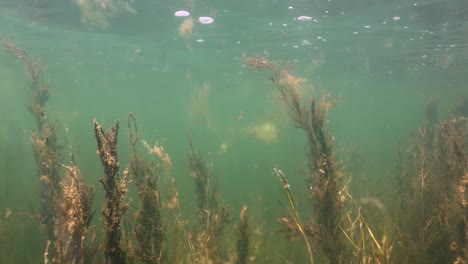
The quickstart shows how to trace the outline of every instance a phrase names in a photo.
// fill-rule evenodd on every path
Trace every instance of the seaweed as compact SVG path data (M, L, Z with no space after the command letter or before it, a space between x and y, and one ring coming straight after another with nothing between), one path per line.
M222 233L227 224L232 220L231 215L230 208L222 203L218 186L213 184L211 175L210 166L204 163L200 153L195 151L191 135L189 135L188 140L189 149L187 155L190 165L191 175L195 182L197 203L198 226L194 228L190 238L193 242L195 255L191 256L194 263L222 263L221 244Z
M56 217L59 211L57 201L60 190L60 168L62 160L62 154L60 153L62 148L58 143L56 131L54 124L48 119L45 113L45 106L48 101L50 95L49 90L49 85L45 82L43 77L46 66L37 59L30 56L23 49L19 48L9 41L4 40L0 40L0 42L6 52L13 54L24 66L26 77L30 89L32 93L30 101L26 106L28 110L32 113L36 121L36 130L32 132L30 140L32 144L34 156L37 167L37 175L42 183L42 187L40 195L40 212L31 216L38 220L44 228L49 242L54 249L56 239L55 228Z
M348 190L351 178L344 174L341 162L336 158L334 140L329 130L328 111L337 102L326 93L319 99L304 100L300 91L304 79L296 77L290 69L274 63L263 57L243 57L242 61L252 70L265 69L271 74L271 83L281 97L292 121L305 135L307 169L303 174L307 188L307 199L298 207L300 197L290 185L283 171L276 167L272 170L278 178L286 202L287 216L275 219L280 226L276 231L286 233L286 246L290 251L275 251L281 242L269 232L263 232L266 208L242 207L236 224L232 224L231 207L223 201L221 188L215 183L210 162L206 162L194 145L192 134L188 136L186 157L195 188L194 205L188 204L186 208L194 210L195 218L183 218L175 179L172 170L172 161L161 143L151 145L140 139L135 116L131 112L127 117L131 155L126 167L121 174L117 144L119 121L107 131L94 119L94 133L97 143L97 151L104 169L104 175L100 180L104 190L102 229L92 225L94 188L85 183L86 170L78 167L72 154L67 163L63 161L55 126L48 118L45 109L50 95L48 84L42 80L46 66L10 42L1 40L2 47L24 65L28 84L33 93L26 107L35 119L35 127L31 137L38 177L42 184L39 214L33 215L45 229L45 248L42 258L44 263L116 263L280 263L297 261L292 248L294 240L303 243L306 252L296 257L302 262L317 263L468 263L468 119L466 115L466 97L460 101L445 120L439 121L438 98L428 99L425 110L426 118L399 156L396 202L388 205L378 196L352 197ZM15 233L9 230L12 212L9 208L0 220L1 260L7 264L16 261L10 253ZM133 211L127 200L129 183L134 183L138 202ZM97 247L96 237L101 231L104 235L102 247ZM149 159L140 153L139 146L150 154Z
M289 204L288 209L289 213L293 220L294 226L289 225L289 221L287 219L279 222L283 224L289 226L288 230L293 230L297 229L300 234L303 238L306 244L308 254L309 258L309 263L312 264L314 263L314 259L312 249L310 244L309 239L314 237L316 232L312 231L304 225L300 216L294 199L290 190L291 187L287 181L285 176L281 170L277 168L274 168L274 171L281 181L283 185L283 191L286 198Z
M94 191L93 187L86 185L83 177L79 168L75 164L72 156L72 166L62 165L65 169L65 173L60 182L61 190L57 206L59 210L56 221L55 227L56 241L55 246L56 256L52 263L71 263L80 264L89 263L92 258L91 251L87 251L87 236L90 230L90 225L94 212L92 212L92 203L94 196Z
M134 227L134 233L139 246L137 256L141 260L146 263L160 263L164 262L164 257L166 249L162 246L165 236L161 220L161 213L162 207L160 195L158 188L158 182L161 172L161 167L156 164L151 164L141 157L138 153L136 147L138 140L138 133L136 120L133 114L131 113L127 116L130 133L130 141L132 150L131 157L127 170L125 170L127 176L133 180L137 189L137 193L141 204L136 214L136 221ZM145 141L142 141L151 153L158 153L165 154L163 149L158 148L158 145L151 149ZM168 169L170 169L170 159L164 155L168 163Z
M105 199L102 208L102 213L104 217L103 222L103 226L105 237L104 251L105 253L105 262L109 264L114 263L127 263L126 252L123 248L122 237L123 233L122 226L123 217L129 207L124 200L128 184L126 178L119 177L119 163L117 159L117 140L119 125L119 121L105 132L101 124L94 120L94 131L98 146L97 152L104 167L104 171L105 175L100 179L100 181L105 191Z
M447 120L434 124L432 114L426 115L427 121L424 123L432 125L419 128L417 136L412 144L410 144L402 161L401 181L399 189L406 191L398 193L400 203L398 207L398 224L401 232L400 239L399 257L406 263L425 263L429 262L444 263L462 263L467 260L466 249L466 205L465 201L466 177L468 160L467 156L468 148L467 142L468 128L466 117L453 116Z
M240 213L240 221L237 228L237 241L236 245L237 253L236 263L239 264L246 264L248 259L249 253L250 235L248 222L247 215L248 211L248 207L247 206L243 206Z
M325 253L330 263L343 263L348 250L346 238L340 228L345 215L345 202L348 195L348 182L345 182L339 167L339 162L335 162L332 145L333 139L326 126L328 109L336 103L327 101L328 94L324 95L318 105L314 97L309 100L309 107L304 106L298 91L301 80L293 75L289 69L281 67L263 57L251 57L243 56L242 60L251 70L264 69L270 70L272 84L280 94L282 99L286 106L295 127L301 129L306 133L307 143L308 170L306 177L309 184L309 194L318 210L317 217L317 225L314 229L319 230L315 238Z

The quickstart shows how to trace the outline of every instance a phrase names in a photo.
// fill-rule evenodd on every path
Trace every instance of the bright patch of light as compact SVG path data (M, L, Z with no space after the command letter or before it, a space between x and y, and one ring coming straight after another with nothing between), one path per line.
M180 11L177 11L173 14L177 17L186 17L190 15L191 14L187 11L183 10L178 10Z
M214 21L214 19L210 17L202 16L203 17L199 17L199 22L202 24L212 24Z

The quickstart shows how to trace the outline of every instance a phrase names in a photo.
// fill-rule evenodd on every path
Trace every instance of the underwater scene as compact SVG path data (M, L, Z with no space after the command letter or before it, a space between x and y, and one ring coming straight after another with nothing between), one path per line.
M0 0L0 263L108 263L198 263L202 264L291 263L468 263L468 4L467 0L177 0Z

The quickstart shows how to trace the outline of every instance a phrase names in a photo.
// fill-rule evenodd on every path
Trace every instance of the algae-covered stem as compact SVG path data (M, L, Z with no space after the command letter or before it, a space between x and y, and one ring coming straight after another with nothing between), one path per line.
M104 166L105 176L99 180L105 190L105 200L103 204L102 211L104 218L103 222L105 237L105 260L107 264L112 264L117 263L122 264L126 264L126 254L122 248L121 242L122 238L122 220L123 216L127 210L127 206L124 201L125 194L127 191L127 184L125 179L120 179L119 174L119 163L117 159L117 142L119 123L118 122L105 132L101 124L94 120L94 130L96 139L98 144L98 148L97 152L101 159L102 165Z
M139 253L138 257L143 263L154 264L162 263L166 261L167 246L164 242L166 231L161 221L161 211L163 207L161 201L158 181L160 177L161 172L159 163L151 163L139 155L136 146L139 138L136 119L132 113L129 113L127 117L131 148L131 157L128 163L128 168L123 172L134 182L137 189L137 193L140 203L137 212L135 216L134 233L138 246ZM169 157L161 146L150 147L143 139L142 141L144 146L151 153L167 156L166 160L169 160L169 166L165 169L170 170L170 161Z
M304 226L297 209L296 204L290 190L290 186L286 179L285 175L284 174L280 169L276 168L273 169L275 173L280 179L283 184L283 191L289 204L288 209L292 218L293 218L294 222L296 226L303 238L306 244L307 249L309 258L309 262L310 264L314 264L314 260L312 251L311 246L308 240L307 234L306 234Z
M249 248L250 242L250 236L249 227L248 223L247 218L248 207L244 205L240 213L240 221L238 226L237 239L236 247L237 251L237 255L236 264L244 264L248 263Z

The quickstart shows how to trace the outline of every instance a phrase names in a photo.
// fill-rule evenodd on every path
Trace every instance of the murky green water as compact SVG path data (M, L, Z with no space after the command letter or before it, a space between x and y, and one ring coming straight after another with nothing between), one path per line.
M193 210L193 184L186 159L187 133L191 133L204 158L213 162L213 175L220 186L224 201L231 205L236 216L243 203L254 206L261 196L263 221L268 231L276 228L275 219L287 214L277 178L270 171L276 165L285 171L299 199L307 192L300 171L306 168L304 133L294 127L268 80L269 72L250 72L239 60L244 55L261 55L281 65L289 65L296 76L306 79L303 95L320 97L325 91L338 100L338 105L330 111L330 130L336 139L335 148L343 162L345 174L352 176L351 192L353 196L372 196L391 201L399 144L408 140L423 122L425 102L433 96L440 98L440 119L445 118L455 102L467 94L468 44L468 2L461 0L372 1L368 0L216 1L82 0L52 1L0 0L0 38L10 41L47 65L46 79L50 84L51 97L46 109L46 116L56 124L61 142L67 142L64 153L73 152L87 182L96 187L97 196L93 206L99 210L103 195L98 179L102 176L102 168L97 155L92 123L94 117L108 127L118 120L122 122L118 157L123 168L129 156L128 134L125 116L131 111L138 120L140 135L150 143L161 141L172 159L174 176L178 182L181 204L189 219ZM42 258L44 239L35 222L24 215L37 206L40 184L29 139L36 122L25 106L30 97L22 66L11 54L1 52L0 60L0 213L12 209L9 232L14 233L11 244L0 252L12 256L11 263L35 263ZM199 16L211 16L215 22L206 25L199 22ZM190 11L190 17L176 17L173 13L179 10ZM272 126L277 134L258 129L266 125ZM278 234L278 249L285 243Z

